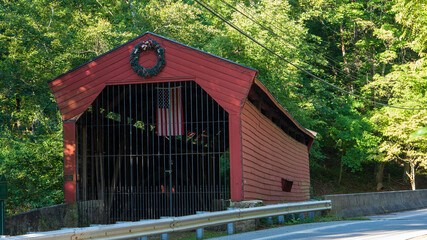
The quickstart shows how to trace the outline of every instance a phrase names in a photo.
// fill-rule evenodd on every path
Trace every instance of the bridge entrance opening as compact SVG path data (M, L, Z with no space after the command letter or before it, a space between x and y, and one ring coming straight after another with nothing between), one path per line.
M88 222L111 223L118 221L137 221L141 219L155 219L165 216L180 216L194 214L198 211L216 211L224 209L230 196L229 161L229 140L228 113L197 84L191 81L154 83L107 86L92 104L79 118L76 123L77 149L76 163L77 167L77 199L80 211L79 216L88 216L88 219L80 219L83 226Z

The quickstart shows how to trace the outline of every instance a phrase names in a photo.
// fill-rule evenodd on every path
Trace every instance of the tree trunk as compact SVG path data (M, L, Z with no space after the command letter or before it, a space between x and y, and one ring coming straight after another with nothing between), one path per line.
M408 162L404 162L404 166L403 181L405 183L409 183L410 181L410 164Z
M342 25L340 25L341 41L341 47L343 59L344 65L344 69L347 74L348 77L350 77L350 70L348 66L347 58L345 49L344 34L344 30Z
M386 67L386 63L383 63L382 68L382 74L380 74L384 77Z
M339 177L338 181L338 185L340 185L342 178L343 168L343 164L341 159L340 168Z
M410 174L408 174L409 179L411 184L411 188L412 190L416 190L415 179L415 162L410 162Z
M378 170L376 174L376 179L377 185L376 190L378 191L382 189L383 188L383 184L384 172L385 162L381 162L379 166L378 165Z

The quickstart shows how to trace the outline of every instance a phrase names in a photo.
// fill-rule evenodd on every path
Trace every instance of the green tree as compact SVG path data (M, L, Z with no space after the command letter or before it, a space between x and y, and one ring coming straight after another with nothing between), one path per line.
M407 163L410 167L410 172L406 173L410 180L412 189L415 189L415 177L417 169L425 169L427 161L427 144L425 136L421 136L414 138L410 136L418 129L425 127L427 120L427 110L407 110L388 108L384 108L377 110L371 119L372 123L377 125L379 131L382 137L382 141L380 150L384 153L384 161L402 161ZM381 78L366 86L374 89L378 89L378 92L388 95L390 104L408 107L422 107L427 105L426 89L427 85L427 66L424 59L411 63L395 66L395 70L383 78Z

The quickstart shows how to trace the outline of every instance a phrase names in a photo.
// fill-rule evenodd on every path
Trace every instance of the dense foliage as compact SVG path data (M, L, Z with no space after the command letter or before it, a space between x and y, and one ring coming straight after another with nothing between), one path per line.
M419 129L425 129L427 120L427 108L427 3L423 0L332 0L282 0L246 1L214 0L202 1L252 37L289 61L344 90L361 97L394 106L420 109L414 110L393 108L372 103L350 95L325 84L268 52L224 23L192 0L149 0L145 1L91 0L64 1L60 0L1 0L0 11L0 170L9 180L8 210L10 214L62 201L62 138L61 119L55 102L47 86L47 81L145 32L150 31L259 70L259 77L302 125L319 133L309 155L313 181L320 179L325 171L330 172L338 184L344 176L356 176L368 166L376 166L376 176L372 170L370 181L378 183L378 191L383 186L384 166L388 164L402 164L410 181L425 170L427 159L427 135L414 133Z

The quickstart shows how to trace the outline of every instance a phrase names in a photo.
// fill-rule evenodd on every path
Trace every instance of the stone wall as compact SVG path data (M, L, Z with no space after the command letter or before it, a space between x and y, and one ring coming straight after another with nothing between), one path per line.
M352 217L373 215L414 209L425 208L427 207L427 190L416 190L412 191L402 191L380 192L353 194L325 195L323 199L332 201L332 207L331 214L344 217Z
M38 232L56 230L63 228L80 227L100 223L104 220L103 209L104 209L102 201L91 201L75 203L68 203L37 209L7 217L5 219L5 235L18 235L25 234L29 232Z

